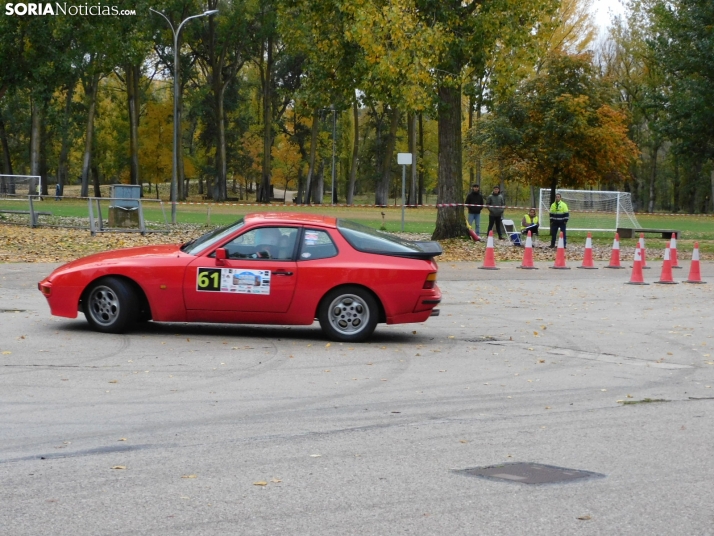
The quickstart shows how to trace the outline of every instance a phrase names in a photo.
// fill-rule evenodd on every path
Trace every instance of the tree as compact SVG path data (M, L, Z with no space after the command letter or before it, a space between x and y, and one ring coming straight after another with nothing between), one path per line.
M289 139L287 135L282 134L277 137L276 142L272 149L272 154L274 161L274 167L273 178L280 184L282 184L285 193L293 181L297 181L299 175L304 164L298 146ZM284 193L283 202L287 202Z
M664 72L665 79L667 120L664 129L674 144L675 152L695 161L695 165L700 171L705 161L714 159L714 107L711 96L711 89L714 84L714 32L714 3L707 0L673 0L651 2L649 9L653 24L649 42L656 59ZM709 204L714 211L714 171L710 176Z
M209 10L220 9L220 17L210 17L205 25L192 27L191 31L195 38L190 41L205 80L207 80L211 98L211 112L208 117L209 128L214 134L213 144L215 149L215 178L212 196L215 201L224 201L227 196L227 164L226 117L225 103L227 90L230 84L235 83L237 74L248 60L256 55L256 31L253 27L257 3L253 0L236 0L219 4L218 0L208 0L207 6Z
M611 106L612 98L605 83L596 76L589 54L576 55L556 54L548 59L540 73L503 102L497 104L493 113L483 120L474 133L474 140L479 148L490 160L493 165L501 166L512 175L523 175L534 185L550 187L552 200L557 187L581 188L615 176L621 182L628 179L628 165L639 155L636 146L627 136L627 114Z
M537 23L541 17L555 7L556 2L552 0L540 0L528 2L513 0L484 0L469 2L457 0L415 0L415 6L421 21L437 32L435 41L444 45L436 49L432 59L439 134L439 157L438 202L444 204L455 204L463 202L461 111L462 86L472 73L482 71L495 42L503 43L507 47L526 46L537 32ZM467 229L462 207L443 206L438 208L436 225L433 238L438 239L465 236Z

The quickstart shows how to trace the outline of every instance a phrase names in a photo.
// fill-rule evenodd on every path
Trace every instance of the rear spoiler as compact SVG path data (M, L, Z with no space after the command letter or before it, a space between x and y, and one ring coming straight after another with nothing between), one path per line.
M432 241L415 241L411 242L418 247L420 251L398 252L391 252L387 253L385 252L369 251L365 250L365 252L375 253L383 255L395 256L399 257L419 259L429 260L444 253L441 246L438 242Z

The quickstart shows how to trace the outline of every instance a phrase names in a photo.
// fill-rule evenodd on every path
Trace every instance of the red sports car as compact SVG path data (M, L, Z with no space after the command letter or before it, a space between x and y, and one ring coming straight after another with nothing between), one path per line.
M328 338L339 341L363 341L371 335L379 321L389 324L420 322L437 315L441 294L436 282L437 268L434 258L442 253L439 243L408 241L347 220L306 214L284 213L255 213L184 244L140 247L99 253L60 266L37 286L46 297L53 315L74 318L82 310L90 325L99 332L122 333L136 322L148 321L299 325L311 325L316 317Z

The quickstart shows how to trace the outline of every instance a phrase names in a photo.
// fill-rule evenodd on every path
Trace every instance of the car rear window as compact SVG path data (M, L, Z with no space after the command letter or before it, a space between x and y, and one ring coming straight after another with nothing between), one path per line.
M333 257L337 255L337 250L328 233L322 230L308 229L304 230L303 238L299 258L302 260L313 260Z
M417 243L392 235L380 232L367 226L349 220L337 219L337 228L350 245L359 251L370 253L405 256L423 253L423 249L418 246Z

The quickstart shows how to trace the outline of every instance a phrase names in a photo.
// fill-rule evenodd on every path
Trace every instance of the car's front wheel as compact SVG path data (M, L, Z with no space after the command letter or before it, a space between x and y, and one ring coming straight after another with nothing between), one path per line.
M354 286L348 286L335 289L328 293L323 299L318 312L318 319L323 330L330 339L343 342L361 342L370 337L378 323L379 309L377 302L370 292L360 287Z
M117 278L107 277L97 281L90 286L83 299L83 311L88 322L92 328L98 331L110 333L123 333L135 319L138 309L138 302L135 294L129 285Z

